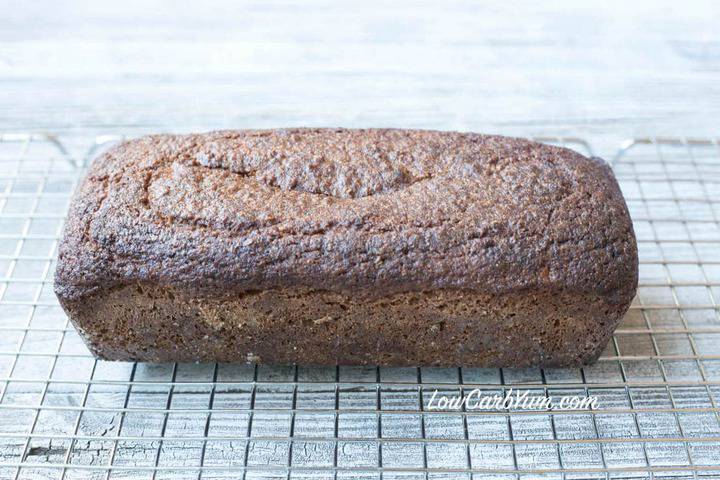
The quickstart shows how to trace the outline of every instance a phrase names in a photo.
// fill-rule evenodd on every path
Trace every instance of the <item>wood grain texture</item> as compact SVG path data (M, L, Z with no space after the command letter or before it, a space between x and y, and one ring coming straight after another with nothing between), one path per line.
M1 297L0 373L3 378L0 418L0 478L150 478L153 474L133 467L208 465L202 478L237 478L246 464L255 469L246 478L287 478L284 466L322 465L329 479L328 466L368 468L372 479L377 466L403 468L408 466L498 468L515 478L518 470L571 468L591 472L608 467L618 479L652 475L626 469L720 466L718 327L718 308L698 309L720 299L717 148L696 149L689 165L687 147L663 148L664 162L653 146L640 145L615 168L635 220L641 248L641 293L601 363L583 370L324 369L251 368L241 365L158 365L99 362L95 364L55 303L50 283L10 282ZM81 159L94 135L274 126L389 126L470 130L519 135L567 135L587 137L602 154L614 153L621 138L649 135L717 136L720 107L720 2L663 1L513 2L426 1L408 3L305 1L204 2L136 0L108 2L0 0L0 131L52 131L61 134L67 147ZM75 174L52 146L39 143L22 154L18 144L2 144L0 172L31 171L20 181L6 177L0 223L0 265L6 278L48 278L45 258L51 254ZM519 384L529 384L600 396L601 412L469 415L428 413L423 406L432 393L435 381L454 391L475 383L491 394ZM187 471L159 470L155 478L187 478ZM112 473L77 468L114 465ZM54 462L56 468L13 467ZM714 286L698 288L683 282L708 282ZM65 458L76 467L63 472Z
M0 31L0 128L5 131L38 130L92 133L135 133L160 130L180 131L232 127L319 126L390 126L469 130L522 135L547 134L580 135L603 141L645 135L717 135L720 110L720 3L663 1L519 2L418 1L405 3L308 1L300 3L273 1L166 2L158 1L91 2L75 1L29 3L18 0L1 0L2 24Z

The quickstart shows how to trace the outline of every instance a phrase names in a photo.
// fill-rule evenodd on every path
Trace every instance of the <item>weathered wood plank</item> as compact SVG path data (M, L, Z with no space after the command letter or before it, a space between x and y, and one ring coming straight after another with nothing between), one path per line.
M468 1L385 4L381 2L303 2L301 7L289 2L216 2L212 7L200 2L118 2L111 5L74 1L30 7L25 2L5 1L0 39L0 124L4 130L36 130L117 132L295 125L371 125L483 130L516 134L563 134L622 137L651 134L717 135L716 120L720 113L720 7L717 2L533 2L528 1L478 5Z

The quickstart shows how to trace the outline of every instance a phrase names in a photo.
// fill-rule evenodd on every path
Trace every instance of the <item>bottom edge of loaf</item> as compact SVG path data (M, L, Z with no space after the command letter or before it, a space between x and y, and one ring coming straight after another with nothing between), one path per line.
M482 294L461 290L438 290L397 294L377 299L365 299L334 292L295 288L216 295L202 294L175 287L135 284L97 293L80 301L61 303L90 349L98 357L108 360L160 362L245 362L267 364L418 366L524 367L532 366L551 367L578 366L594 362L607 344L615 327L627 309L629 300L612 304L607 298L593 294L529 291L506 294Z

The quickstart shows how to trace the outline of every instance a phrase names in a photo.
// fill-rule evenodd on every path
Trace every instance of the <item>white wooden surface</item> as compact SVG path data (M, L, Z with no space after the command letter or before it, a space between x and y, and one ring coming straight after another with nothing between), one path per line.
M0 129L4 131L52 131L62 133L136 133L143 131L299 125L326 126L390 126L472 130L526 135L549 134L578 135L609 144L631 136L662 135L717 136L720 110L720 1L529 1L509 2L429 1L405 2L308 0L301 2L269 0L220 2L131 0L113 2L0 0Z
M387 478L434 478L421 468L483 472L539 474L528 478L565 478L562 468L576 469L578 478L649 478L693 478L720 469L720 363L718 359L720 268L719 150L713 146L637 145L615 166L636 224L641 254L641 293L599 363L584 369L513 370L249 368L235 365L164 365L94 362L56 303L51 288L51 261L66 204L77 174L49 143L40 140L23 149L22 142L0 142L0 326L0 478L188 478L188 472L203 478L238 478L249 465L248 478L379 478L381 466ZM587 138L601 154L609 155L623 138L650 135L720 136L720 2L503 2L480 4L432 1L385 5L380 2L191 2L34 2L0 0L0 132L51 131L82 156L95 135L293 125L389 126L471 130L522 135L561 135ZM604 410L590 414L566 415L498 413L486 416L432 415L421 406L435 384L453 391L462 383L497 389L524 384L561 390L574 386L601 396ZM321 465L323 476L301 469Z

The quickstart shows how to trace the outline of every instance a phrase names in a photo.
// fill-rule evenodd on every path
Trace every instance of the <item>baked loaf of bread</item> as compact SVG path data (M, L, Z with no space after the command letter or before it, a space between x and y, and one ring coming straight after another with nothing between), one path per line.
M266 363L479 366L571 366L592 362L599 356L634 296L637 283L637 247L628 210L610 168L601 159L587 158L570 150L519 139L464 133L402 130L290 129L150 136L122 143L96 158L73 199L59 254L54 288L63 307L93 353L106 360L254 362Z

